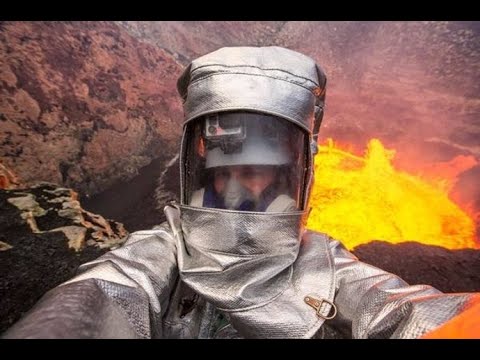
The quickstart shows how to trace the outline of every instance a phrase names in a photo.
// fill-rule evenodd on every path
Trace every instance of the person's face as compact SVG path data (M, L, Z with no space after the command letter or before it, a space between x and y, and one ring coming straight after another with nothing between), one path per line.
M227 184L230 179L235 179L245 188L250 191L255 198L258 198L263 191L273 182L275 174L275 170L273 166L261 166L257 165L253 166L247 165L242 165L238 166L220 167L214 170L214 187L217 193L223 194Z

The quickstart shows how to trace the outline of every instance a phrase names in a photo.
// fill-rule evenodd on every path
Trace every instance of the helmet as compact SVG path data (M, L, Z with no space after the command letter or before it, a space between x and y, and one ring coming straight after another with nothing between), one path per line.
M206 116L204 130L206 145L206 169L223 166L248 165L286 165L291 161L286 144L287 133L281 123L274 117L270 115L255 113L222 113Z
M267 114L241 111L210 114L199 118L191 122L186 138L185 170L188 175L185 180L185 187L190 190L189 204L195 206L247 211L286 211L285 209L299 209L300 192L305 176L308 137L305 131L283 118ZM281 195L283 200L274 202ZM278 204L270 207L271 203Z

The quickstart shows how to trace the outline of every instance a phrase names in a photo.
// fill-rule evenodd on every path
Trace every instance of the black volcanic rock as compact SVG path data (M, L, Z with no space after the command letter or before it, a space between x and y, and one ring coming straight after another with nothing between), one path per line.
M0 333L4 331L30 309L46 291L73 277L79 265L96 258L110 249L121 245L127 234L122 225L86 211L81 208L73 191L50 184L42 184L33 188L10 190L0 190Z
M367 244L358 246L352 251L360 260L395 274L399 276L411 285L420 284L430 285L444 292L480 292L480 250L469 249L459 250L449 250L442 247L425 245L414 242L409 242L397 244L392 244L381 241L374 241Z
M151 228L156 225L160 224L166 220L163 209L167 202L171 200L179 200L179 167L178 156L171 159L166 159L162 157L155 159L148 165L140 169L138 176L126 181L119 181L115 183L108 189L91 197L82 199L82 205L88 210L116 220L124 224L126 228L129 232Z

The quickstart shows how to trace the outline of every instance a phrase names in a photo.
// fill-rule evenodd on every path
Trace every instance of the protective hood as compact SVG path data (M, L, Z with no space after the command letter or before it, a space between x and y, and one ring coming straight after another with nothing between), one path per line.
M302 210L307 209L313 175L313 157L316 152L316 143L318 132L323 115L326 89L326 76L313 59L294 51L279 47L231 47L220 49L196 59L187 67L178 81L177 88L182 98L185 117L181 162L181 204L192 204L193 192L197 190L209 191L208 187L196 188L191 184L200 178L195 178L198 164L192 155L199 147L190 140L201 138L195 131L201 128L200 122L218 114L242 112L271 115L289 123L305 133L304 148L296 145L297 131L290 131L292 141L298 154L305 153L295 159L300 161L293 165L300 169L295 172L301 179L301 184L295 179L300 189L298 195L290 191L289 195L296 203L296 208ZM224 148L222 153L216 148L207 153L207 165L202 168L212 168L222 164L235 163L256 160L261 163L274 162L278 164L287 161L286 156L279 151L275 155L269 151L271 147L262 144L249 137L244 143L245 149L241 156L227 155ZM260 154L256 158L254 152Z
M334 289L331 280L334 270L328 265L332 261L325 257L328 251L324 242L309 242L307 238L301 247L303 224L306 218L304 212L288 213L249 213L171 205L164 208L167 219L177 241L179 271L182 281L220 310L228 313L232 326L245 338L309 338L315 334L331 312Z
M180 163L181 185L181 205L166 207L165 213L177 240L179 270L182 281L218 308L228 313L233 326L245 337L299 338L312 336L319 328L330 311L334 291L331 287L331 275L322 277L329 260L319 261L322 256L328 252L322 243L301 244L308 208L309 191L313 174L312 161L316 146L316 137L323 113L326 79L323 72L310 57L279 47L237 47L221 49L194 60L186 69L178 82L178 90L184 102L185 121ZM223 207L230 196L223 203L215 197L223 191L243 194L237 183L232 185L222 180L222 167L229 171L228 176L237 178L255 199L247 199L237 208ZM251 182L258 186L262 185L262 194L255 194ZM275 122L275 127L257 128L257 122L263 126ZM288 129L283 136L277 137L280 128ZM240 165L247 165L255 169L235 168ZM257 177L261 180L249 182L248 177ZM264 144L258 141L259 137L271 142ZM204 171L217 169L221 170L217 174ZM232 114L231 120L224 117L224 113ZM247 206L248 201L254 202L254 206ZM259 168L259 166L271 166L275 168ZM279 149L290 149L285 154Z
M275 115L289 120L304 128L308 132L315 134L319 127L324 106L326 87L326 76L322 69L316 64L314 60L300 53L282 47L226 47L205 55L194 60L185 70L177 82L177 88L184 102L185 122L206 114L226 111L247 110Z

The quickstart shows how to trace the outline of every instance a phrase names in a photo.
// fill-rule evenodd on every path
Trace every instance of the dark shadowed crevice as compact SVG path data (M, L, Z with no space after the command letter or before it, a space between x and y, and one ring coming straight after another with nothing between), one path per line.
M130 232L143 229L148 229L165 221L164 213L157 209L156 202L154 196L157 180L169 159L164 156L155 159L148 165L139 170L139 175L128 181L118 181L108 189L100 193L90 197L81 197L81 203L85 209L92 212L101 214L105 217L123 223L126 229ZM178 182L178 179L170 179L169 181Z

